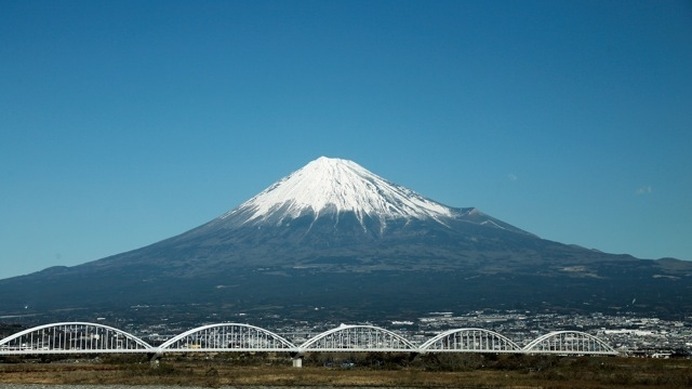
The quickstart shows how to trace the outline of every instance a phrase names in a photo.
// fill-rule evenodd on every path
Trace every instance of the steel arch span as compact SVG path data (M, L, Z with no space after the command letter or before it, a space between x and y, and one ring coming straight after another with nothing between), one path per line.
M365 352L369 351L376 352L417 352L419 349L406 339L399 335L391 331L378 327L370 325L342 325L317 335L299 346L299 352L315 351L328 352L339 352L350 351Z
M478 328L462 328L445 331L430 339L420 346L421 352L462 352L485 353L516 353L521 352L521 348L510 339L496 332Z
M280 352L295 352L297 348L294 344L277 334L265 329L247 324L231 323L220 323L195 328L178 335L163 343L159 348L158 352L191 352L230 351L234 352L255 351Z
M63 322L38 326L20 332L0 340L0 355L41 354L73 354L96 353L148 353L154 350L150 345L141 339L124 331L106 325L84 322Z
M590 334L578 331L556 331L540 336L525 346L522 351L525 353L540 353L578 355L618 355L617 351L600 339Z

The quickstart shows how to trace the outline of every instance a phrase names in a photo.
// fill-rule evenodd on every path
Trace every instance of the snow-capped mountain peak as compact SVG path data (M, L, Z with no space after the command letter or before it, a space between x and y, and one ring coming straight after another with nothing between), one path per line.
M320 214L353 212L361 223L366 216L373 219L378 219L385 225L387 220L403 218L433 219L443 223L443 219L453 215L453 209L426 198L406 188L394 184L371 172L354 162L343 159L320 157L269 187L224 216L243 215L245 223L249 222L273 220L279 223L312 213L316 219Z

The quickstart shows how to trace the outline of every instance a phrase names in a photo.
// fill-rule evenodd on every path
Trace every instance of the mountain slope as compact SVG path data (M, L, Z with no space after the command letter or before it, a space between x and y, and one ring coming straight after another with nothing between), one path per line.
M0 281L0 313L37 312L60 308L123 309L135 305L195 306L208 305L217 310L243 310L272 305L299 312L297 308L329 306L346 316L348 311L358 319L367 320L367 311L423 313L432 310L476 309L487 307L544 309L633 310L671 314L692 313L692 264L676 260L648 261L547 241L472 208L451 208L388 181L350 161L321 157L262 191L238 207L197 228L143 248L69 268L59 267L24 276Z

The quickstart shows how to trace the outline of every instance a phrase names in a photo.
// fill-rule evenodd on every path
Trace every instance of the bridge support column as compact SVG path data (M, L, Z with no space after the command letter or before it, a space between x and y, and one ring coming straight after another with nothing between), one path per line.
M147 354L149 358L151 368L158 368L159 366L160 358L162 357L162 353L158 352L154 353Z
M297 354L297 353L291 355L292 361L292 366L295 368L302 368L303 358L304 356L301 354Z

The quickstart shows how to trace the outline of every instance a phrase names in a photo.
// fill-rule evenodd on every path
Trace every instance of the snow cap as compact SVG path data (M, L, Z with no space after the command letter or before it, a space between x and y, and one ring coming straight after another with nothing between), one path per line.
M354 212L361 222L365 216L382 220L402 218L432 219L439 220L453 215L452 209L422 196L409 189L396 185L369 171L353 161L322 156L277 182L244 203L226 216L241 212L248 215L246 222L269 219L276 220L292 219L311 211L318 217L321 213L332 212ZM281 211L284 215L276 215Z

